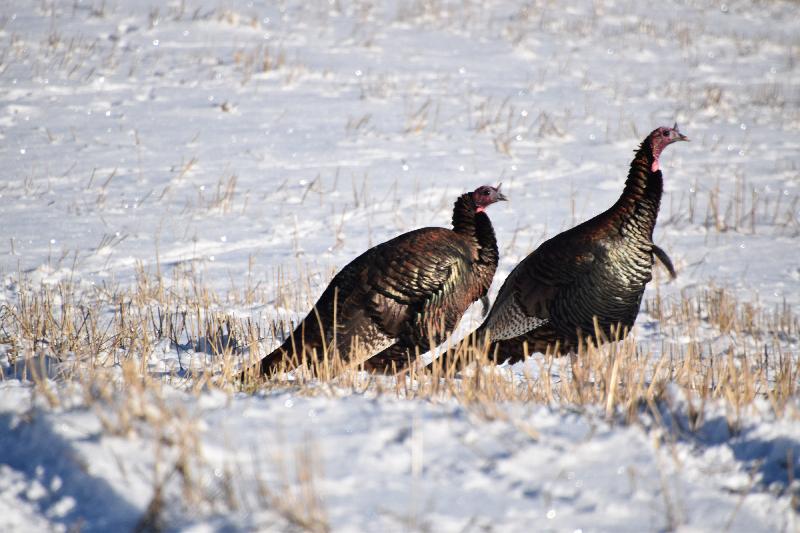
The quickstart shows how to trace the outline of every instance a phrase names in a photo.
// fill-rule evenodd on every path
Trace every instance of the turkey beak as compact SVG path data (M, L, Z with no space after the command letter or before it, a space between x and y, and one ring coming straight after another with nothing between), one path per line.
M684 141L689 142L690 140L689 138L678 131L678 125L676 121L673 128L673 129L675 133L677 136L674 140L675 141Z
M500 190L502 183L501 183L495 188L496 192L496 201L505 201L509 200L507 198Z

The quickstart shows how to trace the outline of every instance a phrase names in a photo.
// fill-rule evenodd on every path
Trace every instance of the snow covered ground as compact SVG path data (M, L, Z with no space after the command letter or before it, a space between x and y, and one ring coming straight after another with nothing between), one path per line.
M220 309L262 323L303 314L336 269L370 246L415 227L448 224L453 200L464 191L501 181L511 201L489 209L502 251L494 291L517 261L548 237L605 208L619 195L633 150L652 128L677 122L693 142L669 147L662 159L666 190L655 238L676 263L678 279L667 284L662 271L645 295L673 302L713 285L754 307L800 314L800 6L795 2L582 2L362 1L296 2L46 0L6 3L0 14L0 268L3 310L18 305L20 283L52 285L69 280L80 290L133 286L140 274L186 272L218 294L253 292L255 304L232 297ZM732 432L726 403L703 405L703 422L696 427L681 391L670 391L662 422L647 414L633 425L605 417L605 412L559 405L502 405L502 415L482 415L454 401L408 400L373 394L298 396L287 390L249 395L166 385L158 399L168 417L109 422L117 403L144 401L131 390L96 406L63 379L50 382L57 403L2 363L5 380L0 382L0 530L123 530L141 526L200 531L226 529L588 531L630 530L793 531L800 529L800 439L796 407L777 415L764 398L746 409ZM636 333L644 353L662 351L667 336L679 345L686 333L642 313ZM701 326L699 342L713 350L765 349L761 340ZM798 360L798 336L789 334L776 340L783 355ZM2 330L3 360L13 351ZM465 330L478 319L475 309L462 322ZM168 344L159 357L175 360Z
M666 436L649 424L629 426L609 424L595 413L562 411L543 406L509 406L506 414L536 430L535 438L512 422L480 418L459 405L350 396L338 399L293 397L288 393L257 397L204 396L197 402L177 394L169 400L183 408L182 416L198 421L204 466L193 471L213 502L201 505L181 496L178 487L166 494L166 525L171 529L256 529L281 532L293 525L282 505L299 507L302 514L320 508L320 519L337 531L656 531L795 531L798 524L786 492L786 458L800 454L800 430L795 420L779 420L754 413L738 436L729 434L723 413L714 413L695 434ZM153 476L168 477L169 471L153 472L158 440L146 429L123 436L108 434L95 414L82 408L33 413L28 421L29 391L11 382L2 384L3 410L17 410L0 416L4 457L1 496L3 530L63 529L81 520L88 531L128 530L138 523L153 494ZM312 470L313 493L286 487L307 468ZM261 495L262 484L291 501L280 503ZM234 510L225 508L228 497L238 503Z

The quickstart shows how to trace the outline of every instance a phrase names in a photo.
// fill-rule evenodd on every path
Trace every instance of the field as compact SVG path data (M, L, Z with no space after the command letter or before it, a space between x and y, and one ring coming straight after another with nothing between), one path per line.
M38 0L6 2L0 13L0 367L0 530L5 531L655 531L800 531L800 70L800 5L795 1L588 2L435 0L280 2L217 0ZM567 357L536 354L514 366L481 364L464 371L381 378L337 365L279 376L265 385L236 382L241 365L269 352L310 308L336 271L369 247L417 227L449 225L454 199L479 185L500 183L511 201L488 208L502 255L491 297L514 266L542 241L609 207L621 192L633 151L652 128L676 122L692 141L668 147L661 159L665 188L655 239L676 264L676 280L657 268L631 336ZM457 340L481 322L481 305L472 305L452 339Z

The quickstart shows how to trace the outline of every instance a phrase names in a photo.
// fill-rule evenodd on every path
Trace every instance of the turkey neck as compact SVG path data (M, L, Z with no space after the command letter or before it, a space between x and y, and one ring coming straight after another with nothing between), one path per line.
M470 240L477 249L479 263L496 266L499 256L495 234L489 217L483 212L476 212L477 207L470 192L459 197L454 206L452 222L454 231Z
M613 215L617 226L622 236L637 237L651 242L663 190L663 182L661 170L652 170L655 159L648 139L639 148L631 164L627 180L622 194L610 211Z

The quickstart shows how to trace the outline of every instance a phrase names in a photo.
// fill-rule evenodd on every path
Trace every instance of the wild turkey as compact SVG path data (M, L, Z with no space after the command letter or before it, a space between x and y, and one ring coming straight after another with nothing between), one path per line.
M373 355L364 363L367 369L382 372L405 366L418 346L425 352L433 340L437 345L452 331L469 305L485 295L492 281L498 261L498 251L494 231L485 210L490 204L507 199L497 187L485 186L460 196L455 203L452 218L453 229L430 227L411 231L370 249L345 266L333 279L311 311L279 348L261 360L258 371L262 375L273 374L283 361L288 366L295 366L303 355L320 358L335 348L346 361L357 344L360 352Z
M546 350L549 345L560 354L576 350L580 338L590 337L595 340L595 316L602 334L611 338L625 335L636 319L645 287L650 280L654 257L658 258L675 278L674 268L667 254L652 242L652 237L663 189L659 158L664 148L673 142L690 140L679 132L677 122L673 128L661 127L650 133L640 146L632 162L623 193L611 208L589 220L546 241L515 267L502 286L489 314L468 342L489 342L489 356L499 363L520 361L524 356L524 346L526 342L529 353ZM442 364L448 366L451 362L445 354Z

